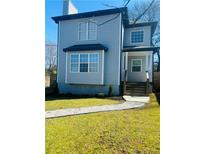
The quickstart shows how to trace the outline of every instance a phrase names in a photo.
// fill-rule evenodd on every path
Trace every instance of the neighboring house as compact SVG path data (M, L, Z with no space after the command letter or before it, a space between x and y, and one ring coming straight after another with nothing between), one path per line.
M45 47L45 67L46 69L50 69L56 66L57 64L57 45L54 43L52 43L46 42Z
M155 22L150 22L131 24L128 21L128 12L126 7L120 8L81 13L52 17L52 18L58 25L58 56L57 81L60 93L84 94L95 95L93 94L103 93L107 94L109 90L109 86L112 86L114 96L115 95L120 95L123 91L123 81L126 81L126 87L124 84L124 93L134 95L142 95L146 93L140 93L140 90L144 90L146 81L152 83L153 73L153 52L159 49L152 46L152 36L155 30L157 23ZM149 81L147 79L149 75Z

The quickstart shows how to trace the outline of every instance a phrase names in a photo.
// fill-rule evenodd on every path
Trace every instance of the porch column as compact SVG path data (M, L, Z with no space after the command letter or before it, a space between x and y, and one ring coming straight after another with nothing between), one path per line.
M125 70L129 69L128 68L128 52L125 52Z
M145 68L147 72L149 69L149 63L148 56L150 55L146 55L146 67Z
M152 58L151 54L147 54L146 57L146 68L145 66L146 70L146 71L150 71L151 69Z

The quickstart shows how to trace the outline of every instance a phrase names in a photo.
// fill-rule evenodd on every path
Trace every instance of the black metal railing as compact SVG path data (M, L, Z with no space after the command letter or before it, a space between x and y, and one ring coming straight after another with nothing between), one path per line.
M127 75L127 70L125 70L124 74L123 87L123 95L124 95L126 91L126 87Z
M149 73L150 72L146 71L146 94L150 93L149 92L149 80L150 76L149 78Z

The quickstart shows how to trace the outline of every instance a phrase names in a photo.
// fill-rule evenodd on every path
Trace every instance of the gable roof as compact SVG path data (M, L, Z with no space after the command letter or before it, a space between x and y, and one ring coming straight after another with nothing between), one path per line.
M107 15L119 13L122 13L123 22L127 24L128 24L128 14L127 7L123 7L119 8L111 9L101 10L89 12L79 13L75 14L67 15L52 17L53 20L57 23L59 23L59 21L68 20L77 19L84 18L93 17Z
M151 33L153 34L155 31L156 27L158 23L159 22L154 21L152 22L141 22L133 24L129 24L125 25L125 28L132 28L146 26L151 26Z
M108 51L108 48L101 44L81 44L79 45L74 45L63 49L64 52L71 51L81 51L96 50L101 50Z

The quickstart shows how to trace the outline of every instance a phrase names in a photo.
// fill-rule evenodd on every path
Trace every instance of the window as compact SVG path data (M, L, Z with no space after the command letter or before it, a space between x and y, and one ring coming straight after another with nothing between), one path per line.
M132 64L131 68L131 71L134 72L141 72L142 70L142 59L133 59L132 62L131 66Z
M98 54L90 54L90 58L88 59L90 59L89 68L89 72L97 72L99 57L98 59Z
M88 54L80 54L80 72L88 72Z
M87 34L86 30L87 28L85 27L87 27L86 23L80 23L79 26L79 34L78 34L79 36L79 40L86 40L86 32Z
M144 39L144 31L134 31L136 32L131 32L131 43L142 43Z
M97 25L94 21L90 22L92 21L88 22L81 23L79 24L78 35L79 40L96 40L97 36Z
M78 56L79 58L78 54L73 55L75 54L71 55L71 72L78 72Z
M99 55L98 53L82 53L78 54L71 54L71 72L73 73L78 72L76 73L81 72L98 72Z

